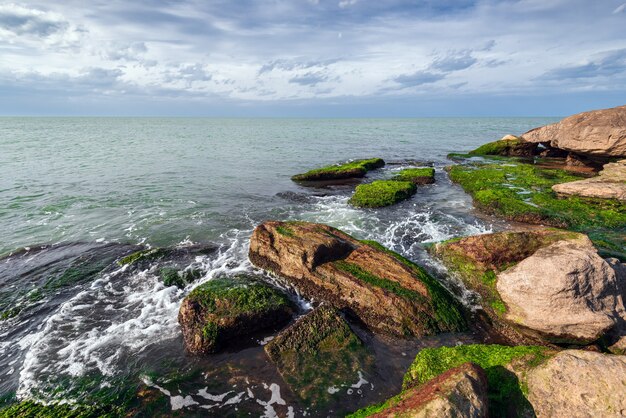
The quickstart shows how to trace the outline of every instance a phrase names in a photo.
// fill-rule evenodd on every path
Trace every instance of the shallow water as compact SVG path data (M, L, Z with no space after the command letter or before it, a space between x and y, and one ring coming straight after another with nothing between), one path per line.
M99 390L126 380L150 387L154 393L168 394L165 410L220 416L238 412L270 416L331 416L387 397L399 390L403 371L420 347L471 340L473 336L442 336L417 342L387 342L363 335L376 353L380 371L371 376L355 376L354 387L341 388L340 401L324 410L312 411L300 406L262 352L261 339L244 342L244 349L208 358L191 357L184 352L176 316L181 299L196 285L219 275L256 271L247 260L247 241L254 226L266 219L296 219L330 224L360 238L374 239L429 268L446 282L445 271L424 252L423 244L462 235L482 233L505 227L496 221L475 216L469 197L449 181L442 167L451 163L444 157L448 152L471 149L479 144L550 122L546 119L263 120L227 119L1 118L0 127L0 254L16 253L0 260L0 310L17 304L24 308L13 318L0 322L0 397L17 391L17 396L83 402ZM354 185L307 189L291 182L289 176L316 166L351 158L383 157L389 164L369 178L385 178L414 161L435 165L436 184L422 187L414 198L390 208L371 210L352 209L347 203ZM157 264L138 271L117 267L113 260L131 251L138 244L185 247L195 243L214 243L220 248L212 253L179 260L202 268L205 276L183 290L164 286L156 277ZM69 285L59 284L50 277L88 257L100 260L102 268L85 280ZM462 289L447 281L463 297Z

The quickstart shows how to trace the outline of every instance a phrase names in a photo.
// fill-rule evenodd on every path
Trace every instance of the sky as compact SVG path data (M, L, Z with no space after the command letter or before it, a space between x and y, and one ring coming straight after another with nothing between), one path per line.
M368 117L495 116L562 116L586 110L626 105L626 0L139 0L85 0L0 2L0 115L218 116L222 117Z

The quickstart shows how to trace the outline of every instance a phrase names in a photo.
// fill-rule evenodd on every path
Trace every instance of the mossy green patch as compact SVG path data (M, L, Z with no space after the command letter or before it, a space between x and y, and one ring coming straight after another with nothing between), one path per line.
M140 261L146 261L156 260L166 255L166 249L162 248L155 248L151 249L148 249L135 252L118 260L118 265L122 266L127 265L131 265Z
M97 418L101 417L106 418L120 417L124 415L119 411L112 411L107 408L102 408L91 406L64 404L52 404L46 405L32 401L23 401L9 406L0 410L0 418Z
M305 173L292 176L292 181L312 181L336 179L341 179L353 177L362 177L369 171L384 166L385 164L383 160L379 158L356 160L348 163L337 165L333 165L311 170Z
M626 254L626 212L626 203L610 199L592 199L573 196L560 198L550 189L555 184L578 180L580 176L563 170L542 168L534 165L514 162L504 164L486 163L468 163L451 167L449 173L451 179L462 186L465 191L472 195L475 203L485 211L511 220L557 226L589 234L600 249L605 248L616 255Z
M355 192L348 202L351 204L358 207L372 208L388 206L392 205L409 198L416 193L417 189L416 185L409 181L379 180L370 183L357 186Z
M348 325L333 308L322 306L303 317L265 346L266 352L294 393L298 395L307 406L320 406L339 396L333 389L347 388L358 379L360 373L367 373L373 365L373 358L359 338L352 331Z
M277 232L282 235L289 237L294 237L295 235L293 230L292 229L285 226L277 226L276 229Z
M518 149L526 148L530 150L538 146L535 144L530 144L518 139L511 139L507 140L500 140L487 143L474 150L470 151L468 155L483 155L506 156L515 154Z
M416 184L425 184L434 182L435 171L434 168L427 168L413 168L401 170L398 174L394 176L393 180L403 181L407 181L412 182Z
M190 268L180 271L178 269L171 267L164 267L159 270L159 276L165 286L175 286L181 289L187 285L200 278L202 275L201 271L196 269Z
M512 410L519 413L530 405L524 396L521 385L516 375L504 367L515 361L521 369L534 367L538 365L550 356L552 352L544 347L530 346L521 346L511 347L499 345L488 345L475 344L452 347L428 348L420 351L405 375L404 388L422 384L448 370L468 362L474 363L485 369L488 381L488 395L490 416L498 417L503 416L511 416Z
M22 307L18 306L16 306L3 311L0 314L0 321L8 320L8 319L16 317L22 311Z

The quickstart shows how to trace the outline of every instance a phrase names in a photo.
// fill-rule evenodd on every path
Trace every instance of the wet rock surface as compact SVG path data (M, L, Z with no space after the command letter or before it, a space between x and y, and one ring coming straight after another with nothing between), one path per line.
M563 183L552 186L552 188L558 195L570 195L593 198L610 199L614 199L626 201L626 160L620 160L620 161L606 164L597 176L587 179L571 182Z

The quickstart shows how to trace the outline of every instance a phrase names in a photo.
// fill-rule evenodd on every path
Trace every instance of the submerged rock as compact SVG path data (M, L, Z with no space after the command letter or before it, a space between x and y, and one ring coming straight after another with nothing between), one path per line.
M293 313L292 305L285 294L255 279L245 276L238 276L233 278L219 278L213 279L197 287L182 302L178 316L186 347L190 352L198 354L216 352L225 345L237 338L282 325L290 319Z
M373 364L373 358L361 341L353 332L336 310L327 306L321 306L299 319L265 346L265 351L293 392L309 406L317 406L327 403L338 393L346 390L362 378L363 373L368 373Z
M626 356L618 356L578 350L566 350L557 354L540 365L527 373L525 380L529 400L532 405L537 417L598 417L623 416L626 410Z
M528 142L519 137L511 135L507 135L499 140L485 144L474 150L469 152L470 155L484 155L507 156L532 157L538 153L538 144L536 143Z
M373 208L389 206L410 198L417 190L415 183L410 181L382 180L378 180L370 183L357 186L353 195L348 202L355 206L360 207Z
M582 180L559 184L552 186L552 190L558 194L567 196L572 195L591 198L614 199L626 201L626 160L620 160L620 161L606 164L598 176Z
M418 387L410 388L382 404L362 409L347 418L375 417L379 418L388 417L413 417L418 418L437 417L450 418L459 417L488 418L487 380L484 370L480 367L472 363L466 363L447 371Z
M258 226L252 234L249 254L252 264L281 276L298 289L304 297L324 301L358 319L370 329L390 335L410 337L463 330L466 326L459 304L441 284L418 266L377 243L360 241L334 228L320 224L301 222L286 222L268 221Z
M523 134L521 138L526 141L536 143L547 143L552 147L574 152L579 154L609 157L626 157L626 105L614 108L590 111L577 114L566 118L557 123L533 129Z
M435 172L434 168L416 168L404 169L399 172L396 176L394 176L393 180L404 181L408 181L418 185L431 184L435 182Z
M358 160L339 165L334 165L312 170L305 173L292 176L292 180L297 182L312 181L322 181L364 177L367 172L384 166L385 164L384 160L378 158Z
M617 325L624 314L623 286L613 266L598 255L590 240L583 234L552 229L541 229L529 231L505 232L470 237L437 244L433 250L450 269L458 274L466 285L480 294L483 300L483 307L490 318L493 329L515 343L525 342L560 343L589 343L597 340Z

